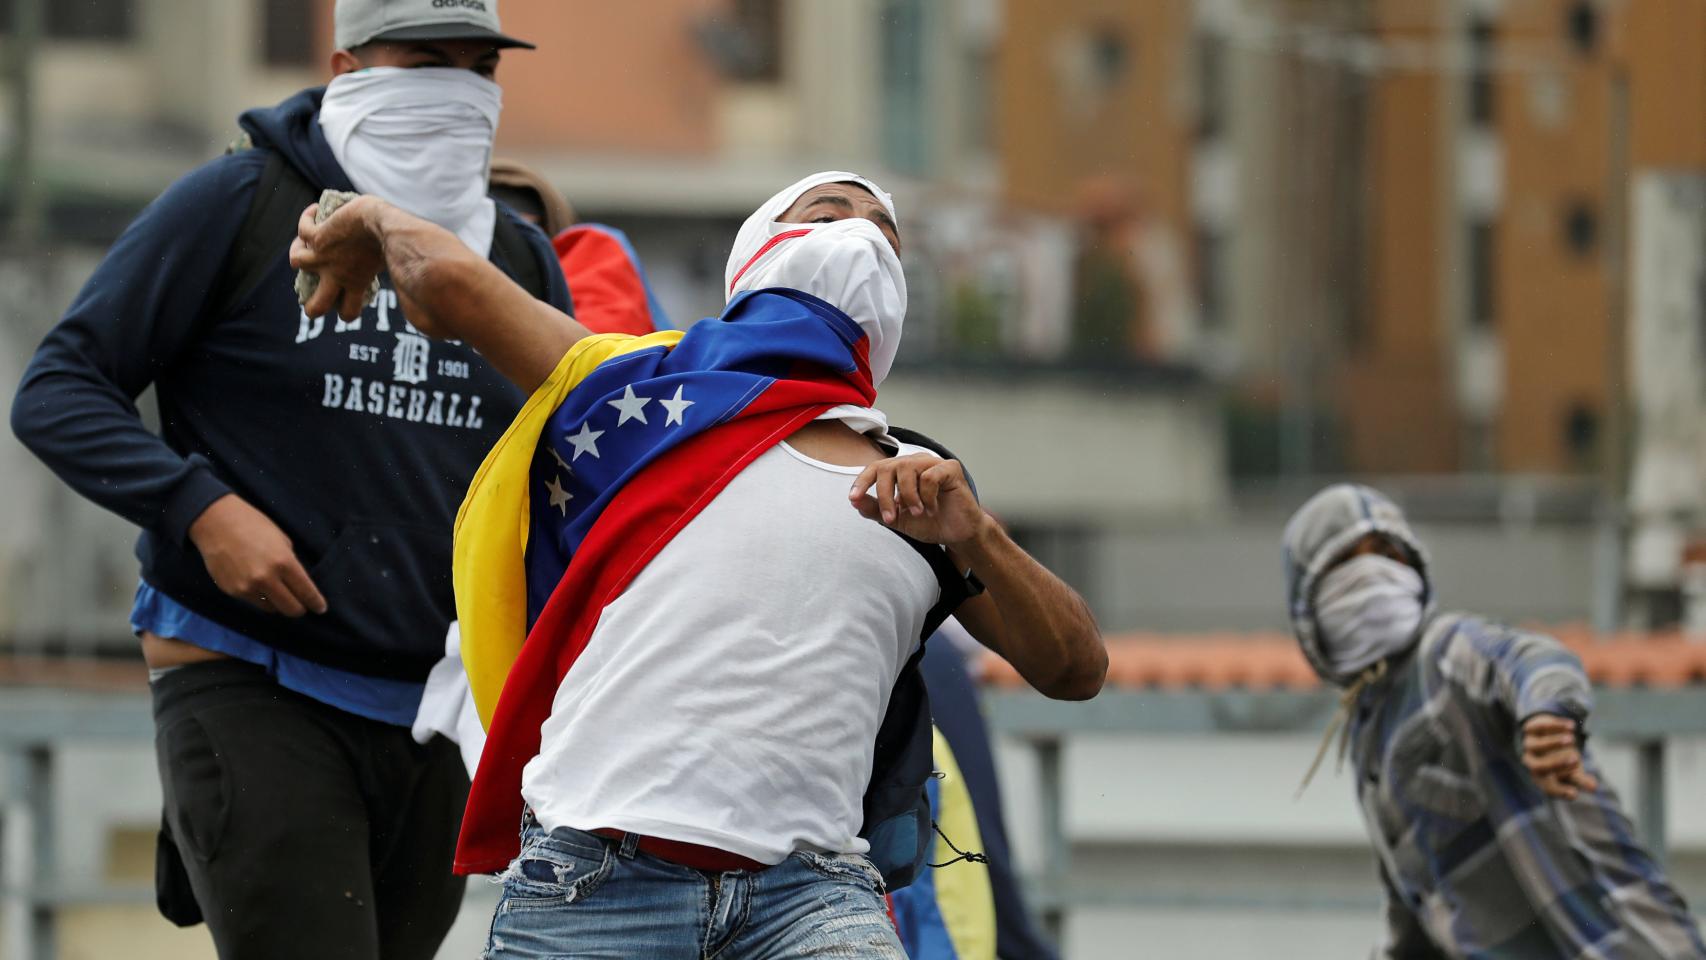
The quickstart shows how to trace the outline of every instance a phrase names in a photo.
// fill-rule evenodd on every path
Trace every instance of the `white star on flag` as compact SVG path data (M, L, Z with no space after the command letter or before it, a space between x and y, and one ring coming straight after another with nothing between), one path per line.
M578 434L565 435L565 439L573 445L575 449L571 460L577 460L584 453L589 453L596 458L600 457L596 443L597 439L603 435L605 431L597 431L591 430L589 422L584 424Z
M572 495L563 488L558 477L553 476L552 480L545 485L549 493L550 506L559 509L562 515L566 518L566 510L568 502L572 499Z
M658 401L667 411L665 426L672 425L684 425L683 417L686 409L696 402L683 399L683 386L678 385L673 399L662 399Z
M607 404L620 410L620 415L617 426L622 426L631 419L635 419L644 424L649 424L643 412L645 406L652 398L636 396L631 384L625 387L625 397L616 400L608 401Z

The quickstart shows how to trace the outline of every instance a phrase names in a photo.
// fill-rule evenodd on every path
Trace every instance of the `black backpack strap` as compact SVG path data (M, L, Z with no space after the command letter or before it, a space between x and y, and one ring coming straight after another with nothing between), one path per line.
M936 575L940 591L940 600L927 614L923 636L928 637L967 600L983 592L983 585L975 576L968 574L962 575L952 564L945 549L937 545L925 543L900 535L929 564ZM923 433L907 428L892 426L886 431L889 437L901 443L926 449L947 460L960 460L948 448ZM959 461L967 481L975 497L977 493L975 481L963 461Z
M321 192L311 184L277 151L267 150L267 161L249 208L202 315L205 323L234 314L272 269L278 259L286 256L303 209L318 199Z
M916 540L894 531L928 563L936 577L939 589L939 600L927 613L920 640L930 637L966 601L982 593L984 589L983 584L973 574L963 573L952 564L945 547Z
M497 213L493 235L493 247L517 283L537 300L549 302L549 293L543 268L532 246L523 234L522 228L501 208Z
M286 255L302 211L319 198L321 191L303 177L281 153L266 149L267 160L250 205L203 316L212 320L230 315L242 306L275 265L276 259ZM500 210L494 224L493 245L520 285L539 300L548 299L548 288L540 261L518 225ZM239 140L229 152L252 149Z
M968 467L946 447L930 437L912 429L890 425L887 432L890 437L902 443L927 449L944 459L959 461L967 481L974 495L978 495L977 486Z

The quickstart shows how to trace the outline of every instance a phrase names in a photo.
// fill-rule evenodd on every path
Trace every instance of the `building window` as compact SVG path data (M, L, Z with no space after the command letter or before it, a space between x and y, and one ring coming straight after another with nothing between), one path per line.
M1493 66L1496 54L1496 31L1493 22L1486 17L1478 16L1471 19L1468 29L1468 44L1470 56L1468 103L1470 123L1480 127L1491 127L1495 120L1495 77Z
M1219 35L1204 33L1197 38L1196 46L1197 94L1198 98L1197 133L1199 139L1208 140L1219 136L1224 128L1227 96L1227 69L1226 40Z
M778 83L782 78L783 0L734 0L729 15L708 17L698 24L696 32L700 45L725 77L735 81L751 83Z
M1600 419L1598 412L1586 401L1578 400L1568 406L1563 416L1562 431L1565 451L1570 468L1580 473L1595 469L1599 463Z
M1062 96L1062 109L1079 121L1089 121L1098 117L1132 71L1136 55L1135 44L1115 24L1099 24L1088 27L1068 30L1058 36L1053 46L1054 73Z
M1222 329L1225 323L1226 286L1228 281L1226 260L1227 242L1224 236L1208 228L1199 226L1194 235L1195 275L1200 322L1204 330L1214 331Z
M136 16L139 0L37 0L42 8L46 35L53 39L84 41L122 41L131 39L136 33ZM10 33L14 28L16 0L0 0L0 32Z
M264 61L269 67L313 67L315 58L315 18L313 6L300 0L263 0L259 26L262 32L261 41Z
M883 92L882 135L884 161L896 170L917 175L925 173L929 161L931 126L927 110L929 98L925 0L886 0L881 9L880 26L881 83Z
M1495 226L1491 220L1476 220L1468 225L1468 254L1470 306L1469 324L1478 329L1488 329L1494 326L1496 316L1495 297Z
M998 69L995 50L990 46L980 44L967 49L964 55L965 73L963 82L964 146L976 156L989 156L995 150L996 122L995 94Z
M1593 54L1598 42L1601 30L1600 15L1595 3L1590 0L1577 0L1569 8L1566 14L1566 31L1572 45L1580 55L1588 56Z
M1130 56L1126 40L1116 26L1103 25L1090 33L1088 50L1090 66L1098 88L1103 91L1111 91L1118 85L1128 69Z
M1598 226L1597 214L1592 204L1582 199L1569 204L1565 212L1563 223L1564 240L1568 250L1577 256L1586 257L1595 252L1598 239Z

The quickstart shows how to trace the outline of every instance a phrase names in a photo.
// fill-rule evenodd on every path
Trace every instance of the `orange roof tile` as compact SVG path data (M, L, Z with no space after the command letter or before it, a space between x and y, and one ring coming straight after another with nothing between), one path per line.
M1175 634L1131 633L1107 638L1109 658L1108 686L1125 689L1304 690L1321 684L1289 634L1271 633L1227 634ZM1555 636L1579 655L1589 676L1596 684L1614 687L1677 687L1706 682L1706 643L1691 641L1678 632L1598 634L1581 623L1558 626L1523 625L1529 629ZM979 665L985 680L999 687L1022 687L1025 683L1008 663L991 653Z

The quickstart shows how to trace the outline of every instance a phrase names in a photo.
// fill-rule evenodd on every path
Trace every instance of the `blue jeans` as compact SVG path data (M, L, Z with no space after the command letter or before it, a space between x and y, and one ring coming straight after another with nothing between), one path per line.
M805 957L906 958L887 912L880 875L865 856L796 852L781 864L761 871L706 872L678 865L625 847L620 841L564 827L548 834L528 816L523 832L521 852L500 878L503 893L494 915L485 956L492 959L599 958L679 960L788 960Z

